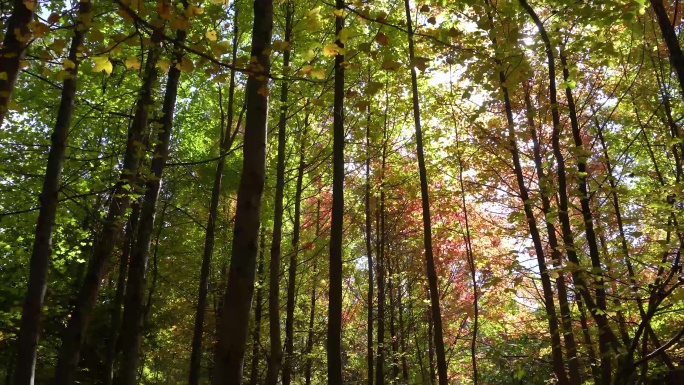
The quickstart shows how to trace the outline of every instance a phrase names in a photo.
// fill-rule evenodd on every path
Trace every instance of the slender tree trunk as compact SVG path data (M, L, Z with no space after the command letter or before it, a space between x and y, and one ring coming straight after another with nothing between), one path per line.
M313 273L312 288L310 302L310 310L306 344L305 351L306 356L305 373L305 385L311 385L312 365L312 359L311 354L313 346L314 324L316 297L316 284L317 280L316 269L317 266L315 258L313 264ZM317 240L320 234L320 228L321 200L320 197L317 201L316 212L316 230L315 234Z
M373 269L372 246L372 219L371 208L370 159L370 131L371 115L369 106L367 112L368 115L366 127L366 137L365 148L366 152L365 167L366 178L365 183L364 197L365 219L365 242L367 258L368 272L368 280L367 303L368 308L367 315L367 385L373 385L373 362L374 358L373 347L373 298L374 284ZM369 83L370 81L370 71L369 73Z
M36 227L31 258L27 291L23 306L18 341L16 379L16 384L33 384L37 349L40 335L41 311L45 297L51 252L53 228L58 206L61 175L66 153L67 140L76 96L78 69L83 42L90 25L91 1L80 2L78 14L79 21L76 25L68 57L75 64L69 71L69 76L63 83L61 99L54 130L51 136L51 144L41 193L39 198L40 209ZM15 1L14 11L9 20L8 30L0 52L0 73L5 73L6 79L0 81L0 127L4 117L9 99L17 77L19 61L24 56L25 46L23 42L17 41L14 28L18 28L20 33L25 33L25 26L33 15L33 10L26 7L36 7L35 1Z
M280 108L280 115L278 125L278 142L276 174L276 183L274 207L274 216L270 254L269 307L269 329L271 349L267 368L266 385L276 385L282 364L283 355L280 328L280 286L282 229L283 223L283 209L285 181L286 141L288 102L288 85L286 80L281 83ZM286 12L285 42L290 42L292 33L293 4L288 0L285 4ZM283 68L287 68L290 63L290 49L285 49L283 53Z
M591 374L595 382L600 382L601 374L600 368L600 364L596 356L594 346L591 337L587 320L586 313L585 309L582 303L581 297L577 297L576 300L579 312L580 322L584 338L584 342L587 348L587 353L589 360L589 365L591 369Z
M386 302L385 285L385 244L386 240L385 221L385 199L384 176L386 161L387 135L387 119L385 119L383 134L383 139L380 176L380 207L376 214L376 228L380 228L376 235L377 251L376 265L377 271L378 299L377 324L378 322L377 337L376 372L376 385L384 385L385 381L384 365L385 357L385 306Z
M565 275L560 269L562 268L561 251L556 234L556 229L552 221L546 220L546 225L551 256L554 268L558 270L558 275L556 279L556 285L564 337L568 360L569 378L571 384L578 385L582 382L579 370L579 363L577 357L577 348L572 329L572 322L571 313L568 301L567 290L565 279ZM534 122L534 109L531 100L529 88L525 85L525 102L529 133L533 144L533 154L536 172L540 186L542 186L540 193L542 202L542 212L546 219L552 214L548 190L546 182L547 178L543 168L543 162L535 123Z
M569 217L569 207L567 191L567 183L565 173L565 161L562 154L560 144L560 118L558 108L555 73L554 51L544 25L535 12L529 5L526 0L519 0L520 3L533 20L538 29L545 46L549 75L549 94L553 123L552 147L557 166L558 192L559 206L558 215L560 220L564 244L569 261L575 265L580 266L579 260L577 255ZM605 295L602 288L602 283L596 288L597 298L595 302L589 291L591 284L585 280L584 272L573 271L572 275L575 286L582 296L599 329L599 347L601 358L602 384L607 385L611 383L612 370L611 365L611 345L617 344L617 338L610 328L605 311Z
M256 291L256 300L254 320L254 328L252 338L252 346L251 369L249 384L252 385L257 385L259 378L259 355L261 327L263 292L263 264L265 248L265 232L262 227L260 235L259 258L257 272L257 280L260 281Z
M304 128L301 134L300 143L300 152L296 183L294 215L294 232L292 242L293 250L290 256L288 274L288 283L286 317L285 347L286 355L283 367L283 375L282 379L283 385L290 385L292 374L292 364L294 356L294 316L296 296L296 282L299 245L301 226L301 204L303 185L303 181L306 164L305 163L305 141L307 133L308 123L308 115L305 119Z
M226 157L232 146L237 130L232 134L233 111L236 71L231 69L227 107L227 125L221 128L222 141L220 146L219 157L215 171L205 237L205 241L200 274L200 283L191 348L191 353L189 377L189 385L198 385L200 376L204 322L209 286L209 277L211 262L215 244L216 221L225 165ZM238 39L238 18L239 8L234 1L233 21L232 56L233 63L237 59ZM219 100L222 109L222 100Z
M145 308L143 302L148 261L154 228L157 205L163 179L163 174L169 153L173 122L179 82L181 72L175 65L181 61L182 54L178 45L185 40L186 32L178 29L176 36L174 60L168 74L162 109L162 116L150 168L152 176L146 181L136 245L131 256L124 303L122 335L122 358L119 373L119 385L136 385L136 376L140 360L139 353L141 347Z
M14 0L12 13L7 21L7 28L3 42L0 48L0 73L6 74L0 81L0 126L1 128L8 110L9 103L20 71L20 64L25 56L26 50L31 38L19 38L18 36L30 35L28 25L32 20L34 16L34 12L38 2L37 0ZM16 375L16 380L17 384L27 384L33 382L33 374L30 365L24 364L30 361L22 361L25 359L31 359L30 355L24 356L19 355L16 361L18 365ZM27 368L19 370L19 365L23 365ZM20 349L19 354L25 354ZM30 345L32 340L28 340ZM35 340L37 345L37 337Z
M56 385L69 385L73 383L73 377L78 366L80 350L92 317L98 294L101 280L108 269L109 261L122 229L121 221L130 204L130 198L131 186L135 185L148 134L149 110L153 103L152 94L157 77L156 65L158 54L158 48L154 47L149 50L145 68L145 74L132 125L130 129L123 162L123 168L111 199L107 217L95 246L95 252L78 295L75 308L72 312L63 336L56 369L55 381Z
M405 333L408 334L408 330L404 321L404 315L402 299L403 295L401 292L401 286L399 286L397 298L397 303L399 326L399 342L401 359L402 375L404 383L408 384L409 380L409 376L407 358L406 359L407 353ZM408 294L406 298L410 298Z
M411 69L412 97L415 128L417 153L419 168L421 189L424 241L427 275L430 292L430 297L434 327L434 339L436 350L437 366L439 377L439 385L448 385L448 375L441 314L438 287L438 279L435 266L432 245L432 229L429 198L429 192L423 146L417 78L416 68L412 64ZM410 63L414 62L415 56L412 20L409 0L404 0L406 14Z
M598 245L597 235L594 229L593 216L590 205L590 195L588 189L587 179L588 173L586 165L588 156L582 142L581 135L574 98L569 82L571 81L564 46L560 45L560 58L565 85L565 90L577 159L577 181L582 215L584 223L585 235L588 245L596 289L595 288L596 303L599 309L605 312L607 306L604 275ZM599 325L599 346L602 358L602 375L605 384L609 384L611 375L611 360L610 355L613 348L612 344L619 342L610 337L611 330L606 330L610 327L607 323Z
M266 126L268 113L268 96L264 89L268 89L268 80L266 76L270 71L270 59L267 50L270 46L273 26L273 0L255 0L251 55L257 59L248 78L246 89L247 107L243 151L244 156L240 184L238 190L236 213L230 265L216 352L214 374L211 384L218 385L232 384L237 385L241 383L251 307L254 289L262 199L265 177Z
M397 338L395 324L395 308L396 300L394 282L394 270L391 258L387 257L388 275L388 293L389 299L390 321L389 325L390 333L391 363L391 383L396 384L399 372L399 366L397 357L398 351Z
M328 370L328 385L342 385L342 348L341 344L342 336L342 257L344 202L344 147L345 143L344 120L344 96L345 90L344 55L338 54L335 58L335 76L333 117L333 190L330 241L330 280L328 310L329 315L327 340ZM344 26L344 17L336 17L335 26L335 32L338 37L335 43L342 49L345 45L339 40L339 36ZM336 9L345 9L345 0L336 0Z
M437 381L437 375L435 365L435 352L433 340L433 322L434 324L431 305L428 305L428 310L426 314L428 323L428 335L426 336L428 341L428 359L430 376L429 380L431 385L434 385Z
M516 139L514 118L506 81L506 75L500 71L499 76L500 87L503 95L507 119L509 148L512 156L516 179L530 234L534 247L542 283L542 291L549 329L551 336L553 367L559 384L569 384L564 365L560 333L553 295L553 289L546 262L542 240L533 211L533 207L524 178Z
M112 384L114 373L114 366L117 354L121 346L120 336L119 332L121 328L121 316L127 278L129 259L131 252L135 246L135 236L137 233L140 210L140 206L139 202L135 202L132 206L132 211L129 217L123 249L119 262L119 269L115 295L110 312L111 322L110 333L110 337L107 343L103 384L108 385Z
M665 8L663 0L650 0L651 5L655 13L661 32L669 51L671 63L675 70L682 92L684 92L684 55L682 52L677 34L674 27L671 22L667 12Z

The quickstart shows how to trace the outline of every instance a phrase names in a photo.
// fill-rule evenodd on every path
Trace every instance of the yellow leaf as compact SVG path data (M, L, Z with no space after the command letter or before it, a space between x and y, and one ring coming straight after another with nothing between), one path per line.
M205 34L206 38L211 41L216 41L217 39L217 32L214 30L208 30Z
M7 80L8 78L7 72L0 72L0 80Z
M337 44L333 43L324 46L323 50L323 54L327 56L335 56L342 53L341 51L342 49Z
M125 65L127 69L137 70L140 69L141 65L138 58L136 57L128 57L125 61Z
M337 18L341 18L345 16L345 10L343 9L335 9L334 11L333 9L333 13Z
M211 4L217 5L219 4L227 6L229 3L229 1L227 0L210 0Z
M50 31L50 30L49 26L38 21L31 21L28 25L34 37L39 38L43 37L46 33Z
M204 9L200 7L190 4L186 9L185 13L186 17L190 18L194 16L200 15L204 13Z
M23 0L23 3L24 5L28 10L33 12L35 9L36 4L36 0Z
M346 27L341 29L337 36L338 40L343 44L346 44L351 34L351 31L347 28Z
M321 80L325 79L325 70L321 68L317 69L315 69L311 70L310 75L312 78Z
M181 63L177 63L176 66L177 69L184 72L191 72L194 68L194 64L191 60L186 57L181 58Z
M163 71L164 73L168 72L171 62L167 59L161 59L156 63L156 67Z
M67 70L72 69L73 69L76 67L75 63L68 58L63 58L62 60L63 68Z
M289 46L289 42L285 42L280 40L275 40L272 45L272 49L278 51L282 51L288 48Z
M304 60L305 62L309 62L315 58L315 53L312 49L308 50L304 56Z
M113 66L112 64L106 56L100 56L98 57L93 57L92 59L95 65L94 64L93 71L95 72L99 72L103 71L108 75L110 75L113 70Z

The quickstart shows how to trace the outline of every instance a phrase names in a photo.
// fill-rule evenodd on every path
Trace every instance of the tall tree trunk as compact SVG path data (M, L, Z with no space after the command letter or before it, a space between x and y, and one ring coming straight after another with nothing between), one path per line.
M565 86L565 90L577 160L577 182L586 240L588 245L596 289L595 288L596 303L599 309L605 312L607 306L604 275L601 261L597 236L594 229L593 216L590 205L590 196L587 181L588 171L586 165L588 156L582 142L576 107L572 90L569 84L571 80L564 46L560 45L560 59ZM602 358L602 375L605 384L610 384L611 368L611 352L614 348L611 344L618 343L617 339L613 340L610 335L612 333L607 322L599 325L599 348Z
M372 245L372 219L371 208L370 159L370 133L371 115L369 106L367 110L368 115L366 125L365 152L365 176L364 199L365 231L365 243L366 249L368 270L367 311L367 385L373 385L373 367L374 363L373 342L373 297L374 285L373 268ZM370 81L370 69L369 71L369 83Z
M546 220L546 225L548 237L549 247L551 251L551 257L554 268L557 269L558 275L556 279L556 285L561 317L563 333L567 354L570 384L579 385L581 381L577 356L577 348L572 329L572 321L565 280L565 274L560 270L562 267L561 249L556 234L556 229L552 221ZM543 167L543 163L537 131L534 121L534 109L531 100L529 88L526 84L524 92L525 104L529 133L533 144L533 154L536 172L540 187L540 192L542 203L542 212L546 218L552 215L548 189L546 187L547 176L545 174Z
M251 369L249 384L252 385L257 385L259 378L259 358L261 327L263 292L263 264L265 248L265 232L263 227L260 232L260 236L259 257L257 271L257 280L260 282L257 288L254 321L254 328L252 336L252 346Z
M580 267L580 264L576 250L569 217L569 205L567 191L567 184L565 172L565 161L562 154L560 144L560 118L558 107L555 73L554 51L544 25L535 12L529 5L526 0L519 0L520 3L533 20L544 43L549 73L549 96L553 122L552 147L557 166L558 192L559 207L558 214L560 220L564 246L570 262ZM599 329L599 351L601 358L602 384L607 385L611 383L611 345L617 343L617 338L610 328L605 311L605 295L601 294L602 284L596 288L597 296L596 302L591 296L589 288L591 284L585 278L585 274L579 271L573 271L572 275L575 286L583 298Z
M530 234L533 242L542 284L542 291L544 302L544 306L551 336L553 367L559 384L569 384L564 365L560 332L555 307L552 284L546 263L544 248L533 211L533 207L524 178L516 139L514 118L506 81L506 75L500 70L499 75L500 87L503 95L507 119L507 123L509 147L513 162L516 179Z
M412 100L416 139L417 155L419 167L421 191L422 209L426 266L434 326L434 341L436 350L437 366L439 377L439 385L448 385L448 377L446 355L445 351L438 285L438 279L435 266L432 245L432 231L428 182L424 155L417 78L416 68L411 64ZM411 17L410 0L404 0L406 16L408 36L409 55L410 63L414 63L415 56L414 43L414 34Z
M386 240L385 221L385 197L384 176L386 163L387 133L387 120L386 117L383 132L383 138L380 177L380 207L376 214L376 228L380 229L376 232L377 256L376 261L378 293L378 299L377 324L378 322L377 337L376 370L376 385L384 385L385 381L384 365L385 357L385 306L386 302L385 285L385 244Z
M181 72L175 65L181 61L182 55L179 45L185 40L186 32L182 30L177 30L174 45L174 59L168 74L160 121L160 125L150 167L152 175L146 182L141 210L139 228L135 247L131 256L124 303L122 335L122 358L119 373L119 385L136 385L136 375L140 361L139 353L141 347L145 306L143 302L147 267L154 228L157 205L163 179L163 174L169 153L173 122L179 82Z
M158 74L156 66L159 51L158 47L152 47L148 52L142 86L136 106L136 111L129 131L123 163L123 167L117 183L114 187L111 201L106 219L96 244L93 259L89 266L75 305L63 336L56 369L55 381L56 385L69 385L73 383L73 377L78 366L81 347L91 320L98 294L101 280L108 269L109 261L122 229L121 221L130 204L130 197L131 187L136 184L138 172L149 132L148 125L150 108L153 104L152 93Z
M114 366L117 354L121 346L119 330L120 331L122 322L121 316L127 278L129 259L131 252L134 248L138 225L140 210L140 206L139 202L135 202L132 206L132 211L130 215L126 230L125 241L119 263L119 268L115 296L110 311L111 323L109 340L107 342L104 370L102 382L106 385L111 385L113 380L114 370Z
M678 78L681 90L684 92L684 55L682 52L677 34L674 27L671 22L667 12L665 8L663 0L650 0L651 5L655 13L661 32L669 51L671 63L674 68Z
M216 235L216 221L225 165L226 157L232 146L237 130L231 135L232 130L236 71L232 67L230 79L227 106L227 125L221 128L222 141L220 146L219 157L216 167L205 236L205 241L200 274L200 283L191 348L189 379L189 385L198 385L199 381L202 355L202 344L207 297L209 289L209 276ZM238 22L239 8L234 1L233 20L232 57L234 63L237 57L238 41ZM221 111L223 101L219 100ZM222 116L221 122L225 121Z
M396 384L399 372L398 355L397 357L398 351L397 338L395 324L395 308L396 300L394 282L394 272L392 260L388 256L387 260L388 274L388 294L389 300L390 320L389 324L390 334L391 362L391 383Z
M433 340L433 324L434 324L431 305L428 305L426 314L428 323L428 335L426 336L428 341L428 353L429 375L429 384L434 385L437 381L437 375L435 365L435 352Z
M338 54L335 58L334 70L335 74L333 117L333 190L330 241L330 257L329 266L330 280L328 310L329 316L327 342L328 374L328 385L342 385L342 345L342 255L344 208L344 147L345 143L344 120L344 96L345 90L344 55ZM342 49L344 45L339 39L340 33L344 27L344 17L336 17L335 24L335 33L338 38L335 43ZM345 0L336 0L336 8L340 10L345 9Z
M281 368L283 355L280 331L280 286L282 229L283 221L283 208L285 181L286 142L288 99L288 83L284 80L281 84L280 107L280 113L278 125L278 134L275 199L274 204L274 216L270 254L269 305L269 329L271 349L267 368L266 385L276 385ZM293 3L288 0L285 4L286 12L285 42L290 43L292 32ZM290 63L290 49L285 49L283 53L283 68L287 68Z
M30 35L28 25L32 20L34 16L34 12L38 2L37 0L14 0L12 13L7 21L7 27L4 39L0 51L0 73L6 74L0 81L0 126L1 128L8 110L9 103L17 80L20 69L20 64L25 55L28 44L31 40L28 36L24 38L18 36ZM17 361L16 383L27 384L33 382L33 372L30 366L35 366L35 363L31 365L25 365L28 361L23 361L23 359L31 359L30 354L25 356L18 356ZM26 367L19 372L19 365L23 365ZM28 340L27 344L31 344L33 340ZM21 349L19 354L25 354Z
M270 71L270 59L267 50L270 46L273 26L273 0L254 0L254 23L252 37L251 56L257 58L247 81L246 91L247 107L243 151L243 160L242 173L238 190L237 203L228 281L224 299L223 311L217 344L214 373L212 384L216 385L233 384L237 385L241 383L251 307L254 289L262 199L265 177L266 126L268 113L268 85L267 75Z
M317 280L316 269L316 261L314 258L313 265L313 278L310 302L310 310L306 344L305 351L306 356L305 373L305 385L311 385L312 365L312 361L311 354L313 346L314 324L316 297L316 284ZM320 232L320 217L321 201L320 197L317 201L316 216L316 239L318 239Z
M292 364L294 356L294 316L296 296L296 282L299 245L301 226L301 204L304 174L306 165L305 147L308 124L308 116L306 116L303 130L301 133L299 162L297 174L294 208L294 213L293 236L292 243L293 249L290 256L288 274L288 288L287 293L286 316L285 349L286 356L284 361L282 379L283 385L290 385L292 374Z
M40 333L41 313L47 287L47 281L51 252L53 228L58 206L61 175L66 152L67 141L76 95L78 71L84 39L90 25L92 3L88 0L80 3L74 34L72 39L68 57L75 65L69 71L69 76L63 83L60 104L54 130L51 136L51 144L41 193L39 198L40 206L31 258L27 291L23 306L18 341L16 379L16 384L33 384L37 350ZM0 80L0 127L4 116L11 93L17 78L19 61L24 57L25 43L17 41L14 28L18 28L19 33L25 33L25 26L32 18L35 2L31 1L25 2L20 0L15 2L14 11L8 23L8 30L0 52L0 73L6 74L6 80Z
M407 354L406 341L405 334L408 334L408 330L404 321L404 316L403 305L402 301L403 293L401 293L401 286L399 286L397 298L397 303L399 326L399 342L401 358L402 375L404 383L408 384L409 380L409 376L407 358ZM408 295L407 293L407 298L411 298Z

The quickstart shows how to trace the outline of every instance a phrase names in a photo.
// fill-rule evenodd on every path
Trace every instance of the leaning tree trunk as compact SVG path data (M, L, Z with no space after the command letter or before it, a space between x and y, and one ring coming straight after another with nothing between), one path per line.
M274 215L271 246L270 250L269 295L269 329L271 349L267 368L266 385L276 385L280 371L283 357L280 328L280 303L279 299L280 293L280 270L282 236L284 191L285 185L286 138L287 122L288 85L286 80L281 83L280 108L280 113L278 125L278 134L275 199L274 204ZM294 9L291 1L286 1L286 14L285 41L289 43L291 39ZM288 68L290 61L290 49L285 49L283 53L283 68Z
M664 40L668 48L669 53L672 66L673 66L677 75L682 92L684 92L684 55L682 52L678 37L674 27L671 22L667 12L665 8L663 0L650 0L651 5L655 13Z
M211 261L215 244L216 220L225 165L226 157L232 146L235 136L231 134L233 118L233 111L236 70L231 68L227 112L227 125L221 128L222 139L219 156L215 172L206 230L204 248L200 273L200 283L191 348L191 353L189 377L189 385L199 385L200 367L202 355L202 343L206 305L209 286L209 276ZM238 15L239 9L234 2L232 50L232 59L234 63L237 57L238 41ZM223 116L221 122L223 123Z
M333 117L333 190L330 241L330 281L328 311L329 315L327 342L327 353L328 385L342 385L342 348L341 344L342 334L342 266L343 223L344 209L344 143L345 139L344 124L344 85L345 81L344 66L344 55L338 54L335 58L334 70L335 74ZM338 37L335 43L342 49L344 45L339 39L340 33L344 27L344 17L336 17L335 26L335 32ZM345 0L336 0L336 9L345 9Z
M178 29L174 44L174 59L168 73L165 93L162 108L162 116L150 168L152 175L145 183L145 189L139 222L139 227L135 247L131 256L124 303L123 324L121 335L122 347L122 358L119 373L120 385L136 385L136 377L140 360L139 354L141 346L144 323L145 306L143 302L145 287L147 267L154 228L157 204L162 184L164 171L170 149L170 142L179 82L181 72L175 64L180 63L182 56L179 46L185 39L186 32Z
M32 20L34 16L34 12L38 2L37 0L14 0L12 13L7 22L7 28L3 42L0 48L0 73L6 74L0 80L0 126L1 128L7 113L13 90L17 81L21 62L25 56L26 50L29 42L31 41L28 25ZM32 369L27 366L34 367L35 363L31 365L24 365L29 362L21 359L31 359L30 355L24 357L18 356L17 361L19 366L23 365L26 367L16 372L16 379L17 383L33 383L33 377ZM24 39L17 36L24 36L28 34ZM27 344L32 344L29 339ZM91 4L88 2L88 8Z
M158 51L156 47L151 49L148 53L140 95L136 104L136 111L130 128L121 172L117 183L114 187L111 201L106 218L99 236L96 241L94 254L79 292L75 307L71 314L62 338L62 343L58 356L55 379L56 385L69 385L73 383L73 378L78 366L81 347L91 320L99 291L100 283L106 272L115 246L122 230L122 220L130 204L130 187L135 185L143 153L144 143L149 133L148 129L149 109L153 104L152 93L157 77L157 71L156 66Z
M438 287L438 279L435 266L432 245L432 229L429 198L429 192L423 145L417 77L416 69L412 64L411 69L412 101L416 138L416 144L420 178L424 240L426 266L433 320L434 342L436 350L437 366L439 378L439 385L448 385L448 377L446 356L444 344L443 330ZM410 4L409 0L404 0L408 35L409 57L410 63L414 63L415 56L414 43L414 34L412 25Z
M43 185L39 200L40 207L31 257L27 292L23 306L18 341L16 379L16 384L33 384L37 348L39 340L41 312L47 287L47 280L51 251L53 228L58 206L61 175L66 153L67 141L76 95L78 70L83 42L90 25L92 3L88 0L80 3L74 35L72 39L68 57L74 65L68 72L68 77L63 84L60 104L54 130L51 136L51 143ZM8 101L18 72L18 64L13 61L23 58L23 43L16 42L15 29L10 29L5 38L0 56L0 73L5 72L7 79L0 81L0 104L5 92ZM22 23L22 14L33 13L26 6L30 4L35 7L35 3L19 1L10 19L8 28L17 28L16 23ZM7 102L0 106L0 127L2 120Z
M254 0L254 21L252 39L251 56L257 58L256 62L251 66L246 88L247 110L244 136L242 173L237 196L237 203L227 287L223 301L223 310L215 355L215 366L212 381L214 385L241 384L249 321L254 290L262 198L264 188L265 176L266 127L268 112L268 83L267 75L270 71L270 58L268 52L270 45L273 26L273 0Z

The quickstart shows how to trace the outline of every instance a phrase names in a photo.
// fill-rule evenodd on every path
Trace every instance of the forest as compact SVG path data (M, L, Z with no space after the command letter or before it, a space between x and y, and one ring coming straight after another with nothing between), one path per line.
M140 384L283 385L463 385L524 384L594 385L684 384L684 52L684 5L677 0L5 0L0 1L0 344L0 382L10 385Z

